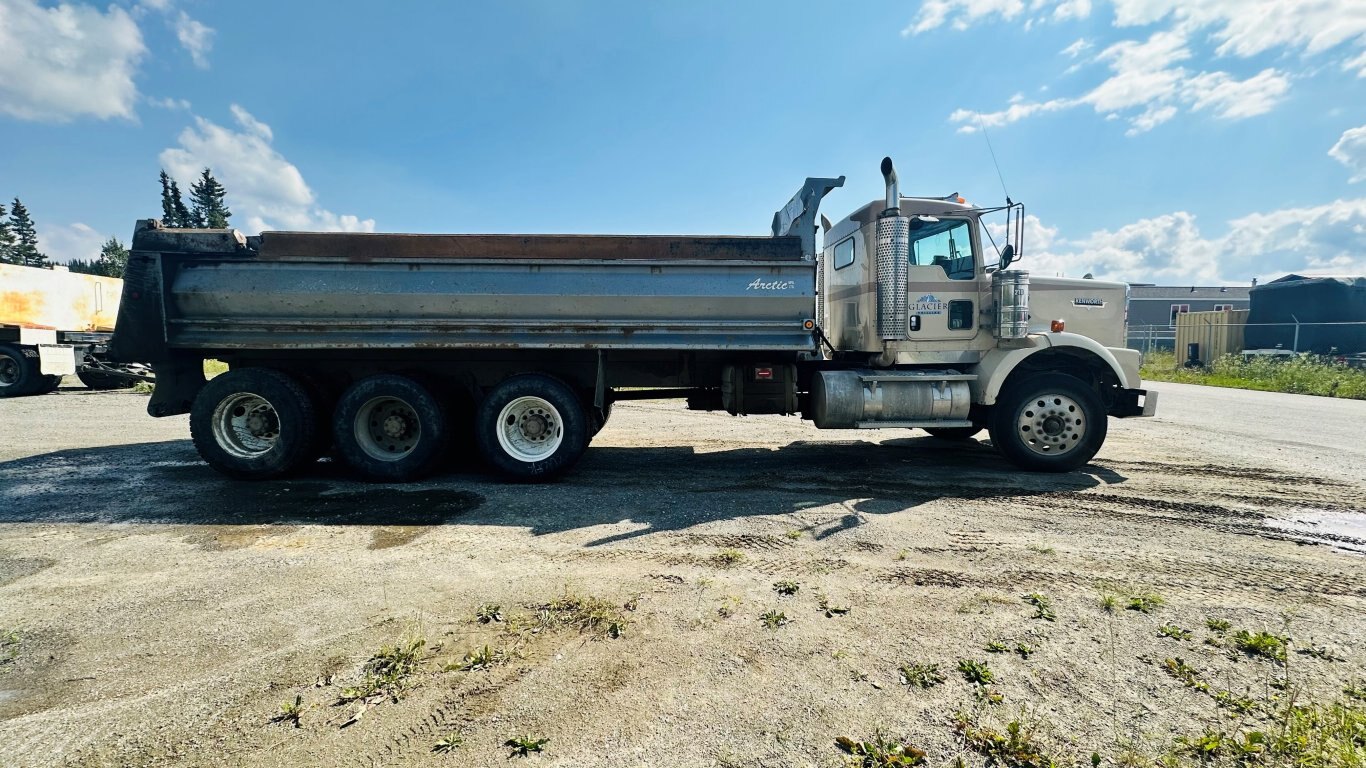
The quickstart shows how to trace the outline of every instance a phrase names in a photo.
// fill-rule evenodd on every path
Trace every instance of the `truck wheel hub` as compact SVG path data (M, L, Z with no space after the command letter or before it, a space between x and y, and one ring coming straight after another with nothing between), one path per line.
M406 433L408 428L407 422L401 415L390 415L384 419L383 426L383 431L386 436L396 438L401 437Z
M533 412L522 416L521 423L521 428L523 435L529 439L536 441L545 439L549 431L549 422L543 413Z
M1026 403L1021 410L1017 419L1017 426L1021 441L1034 452L1043 455L1056 455L1065 453L1081 442L1085 435L1085 417L1083 407L1072 398L1061 394L1048 394L1036 398Z
M422 440L422 426L416 410L408 403L396 397L380 396L367 401L357 410L354 422L354 434L357 444L366 455L380 461L396 461L406 457Z
M7 356L0 359L0 385L7 386L11 386L17 383L19 378L19 368L17 363L11 358Z
M231 455L240 458L254 458L265 454L274 448L280 433L279 417L274 407L268 400L254 393L238 392L223 399L216 408L211 423L214 439L218 446Z
M520 461L531 463L547 458L558 450L563 441L563 424L559 410L548 400L533 396L525 396L514 399L503 408L499 416L498 442L501 448L510 456Z

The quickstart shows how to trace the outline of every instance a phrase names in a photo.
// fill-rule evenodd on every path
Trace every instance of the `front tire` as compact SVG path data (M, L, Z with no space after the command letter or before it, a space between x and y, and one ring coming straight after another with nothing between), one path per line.
M235 479L258 480L275 478L291 473L316 458L317 422L313 401L297 381L282 372L261 368L233 369L212 379L201 389L192 406L190 418L191 437L200 455L213 469Z
M1085 383L1074 377L1057 373L1040 373L1009 385L998 398L991 417L990 432L993 444L1012 463L1026 470L1052 472L1071 471L1084 465L1096 455L1105 440L1108 426L1106 410L1097 393Z
M476 442L484 458L505 476L518 481L548 480L565 473L581 458L589 443L589 418L574 391L558 380L545 375L525 374L508 378L495 387L481 403L476 419Z
M334 412L332 423L333 438L337 451L345 462L369 480L385 482L406 482L430 471L443 454L448 438L446 415L438 400L423 386L403 375L381 374L355 382L341 397Z

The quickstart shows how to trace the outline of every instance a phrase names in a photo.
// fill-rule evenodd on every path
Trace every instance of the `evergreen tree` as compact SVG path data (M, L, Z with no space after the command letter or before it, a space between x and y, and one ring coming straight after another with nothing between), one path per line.
M122 278L125 270L129 255L128 251L116 238L111 236L102 246L99 258L92 266L94 270L91 274L97 274L112 277Z
M95 275L103 275L99 263L77 259L72 259L66 266L70 272Z
M226 193L224 187L212 176L211 169L205 168L199 180L191 188L192 216L197 227L218 228L227 228L231 213L224 202Z
M47 257L37 248L37 240L36 229L27 209L17 197L13 201L10 218L10 226L17 241L13 251L15 258L12 263L36 267L50 267Z
M0 263L16 264L20 263L15 252L17 241L6 219L7 211L4 205L0 203Z
M163 168L160 172L162 219L163 226L170 227L177 226L176 222L177 220L175 207L171 194L171 183L170 178Z
M170 193L172 200L173 210L172 223L167 225L178 228L191 228L195 226L193 216L185 204L177 183L173 178L170 182Z

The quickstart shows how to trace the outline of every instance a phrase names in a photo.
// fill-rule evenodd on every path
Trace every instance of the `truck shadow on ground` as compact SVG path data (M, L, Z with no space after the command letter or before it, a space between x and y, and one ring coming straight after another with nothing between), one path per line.
M589 542L590 546L732 518L791 514L833 504L848 510L834 526L827 520L812 536L822 538L858 525L863 516L900 512L934 500L1024 497L1070 492L1124 482L1127 478L1100 463L1066 474L1025 473L1009 466L983 442L948 443L930 438L907 438L881 442L795 442L777 449L749 448L699 452L692 446L592 447L573 473L557 482L536 485L504 483L485 470L446 473L407 485L375 484L352 479L343 465L325 459L297 478L262 482L232 481L217 474L201 461L188 440L62 451L0 463L0 522L127 524L432 526L450 524L518 527L539 535L630 521L643 528Z

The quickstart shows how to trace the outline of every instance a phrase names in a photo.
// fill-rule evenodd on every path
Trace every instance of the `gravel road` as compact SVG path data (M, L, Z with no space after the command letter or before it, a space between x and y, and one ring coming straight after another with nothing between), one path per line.
M954 712L995 728L1019 718L1060 761L1117 760L1122 749L1157 756L1178 736L1228 721L1212 695L1173 679L1162 663L1175 656L1238 695L1289 677L1299 696L1333 698L1366 667L1366 403L1160 383L1160 417L1112 421L1108 444L1088 468L1061 476L1014 472L982 440L947 444L917 432L823 433L796 419L691 413L672 403L621 404L575 473L555 485L506 485L472 468L402 487L354 482L329 461L297 480L250 484L224 480L197 460L184 417L150 419L141 395L69 387L49 396L0 401L0 766L366 766L507 765L509 737L549 738L528 766L841 766L834 738L889 734L929 751L932 764L985 762L954 731ZM380 648L423 640L411 666L375 695L354 697ZM1291 637L1290 664L1238 653L1231 638L1237 629ZM900 666L936 663L948 680L927 690L902 685ZM958 674L960 658L987 662L995 677L988 689ZM1144 593L1162 598L1152 614L1124 608ZM467 664L466 653L489 646L488 664ZM451 733L462 743L446 755L432 748ZM300 717L272 722L297 697ZM1034 592L1046 598L1046 611L1021 599ZM774 583L791 581L797 593L780 596Z

